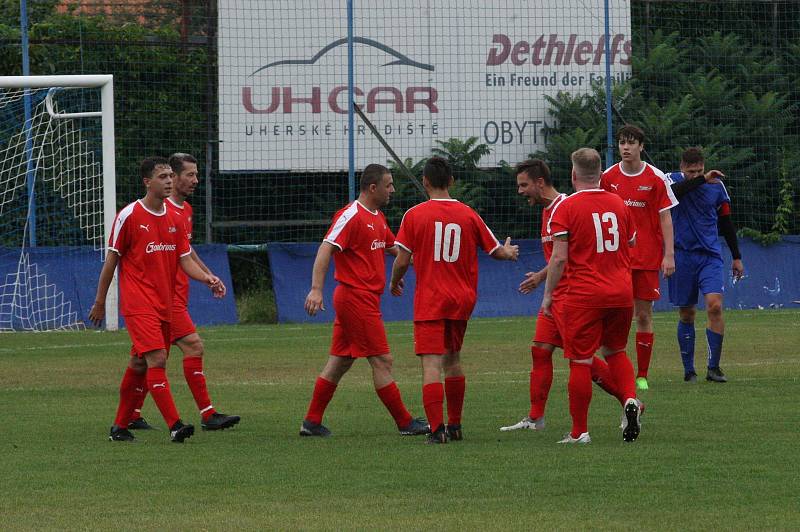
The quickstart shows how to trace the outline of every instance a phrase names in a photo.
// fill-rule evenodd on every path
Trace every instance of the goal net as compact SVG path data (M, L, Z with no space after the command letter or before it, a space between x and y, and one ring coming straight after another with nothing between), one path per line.
M115 213L115 192L113 140L113 93L111 76L0 77L0 331L43 331L85 329L105 251L105 241ZM107 329L117 329L117 296L114 282L107 300Z

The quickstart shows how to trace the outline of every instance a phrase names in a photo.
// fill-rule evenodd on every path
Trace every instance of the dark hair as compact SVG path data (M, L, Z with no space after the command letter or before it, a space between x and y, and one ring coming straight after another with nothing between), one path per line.
M379 164L370 164L365 167L360 179L360 190L364 191L368 190L370 185L380 183L384 175L392 173L387 167Z
M681 165L689 165L701 163L704 163L704 157L701 148L697 147L690 147L683 152L681 158Z
M645 137L643 130L635 125L628 124L619 129L617 137L618 140L633 140L637 141L642 145L644 143Z
M426 163L423 170L423 174L428 180L432 187L439 189L448 189L452 175L452 172L449 164L444 158L433 156Z
M169 163L174 173L179 174L183 169L184 163L190 163L197 164L197 159L193 156L189 154L185 153L173 153L169 159Z
M140 174L141 178L151 178L156 167L161 165L166 166L170 166L169 162L166 158L162 157L150 157L143 160L140 164Z
M540 159L528 159L518 164L515 171L515 175L517 176L524 173L532 180L542 178L547 185L552 185L553 183L550 170L546 162Z

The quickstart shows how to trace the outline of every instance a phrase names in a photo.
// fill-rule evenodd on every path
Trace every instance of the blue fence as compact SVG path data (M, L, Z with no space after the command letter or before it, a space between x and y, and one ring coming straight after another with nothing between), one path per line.
M31 264L36 264L36 273L42 277L41 281L49 285L52 292L63 292L65 301L71 302L71 310L88 324L88 314L95 299L97 284L102 266L97 253L89 248L37 247L28 250ZM197 325L233 324L238 322L226 246L221 244L210 244L193 246L212 271L221 278L229 289L228 295L222 299L214 299L208 289L199 283L192 281L189 309L193 319ZM16 273L19 259L19 249L0 248L0 281ZM124 326L125 321L121 320L120 326Z
M767 248L746 239L740 242L746 276L736 284L729 278L726 284L725 304L726 308L761 308L800 307L800 236L791 236ZM520 246L520 260L514 263L496 261L484 254L480 254L479 296L473 317L532 316L537 312L541 302L542 288L527 296L519 293L516 288L526 272L541 269L545 264L540 242L536 240L523 240L514 242ZM311 271L318 243L277 244L267 246L280 322L328 322L333 320L332 293L335 286L332 266L326 279L324 295L327 311L312 318L304 312L303 305L310 286ZM411 268L406 278L405 294L398 298L386 293L382 299L382 310L385 321L412 320L415 277ZM666 283L662 279L662 298L654 308L659 311L671 310ZM389 257L386 268L388 280L392 262Z

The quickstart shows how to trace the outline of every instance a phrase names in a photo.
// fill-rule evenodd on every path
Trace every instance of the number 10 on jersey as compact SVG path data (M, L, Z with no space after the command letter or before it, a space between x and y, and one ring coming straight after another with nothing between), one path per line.
M443 260L446 262L456 262L459 258L462 228L457 224L451 223L445 225L440 221L435 221L435 228L434 251L434 261L439 262Z

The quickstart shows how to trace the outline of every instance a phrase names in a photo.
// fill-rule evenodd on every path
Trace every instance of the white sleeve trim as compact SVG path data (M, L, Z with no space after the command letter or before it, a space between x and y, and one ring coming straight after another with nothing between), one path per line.
M498 249L502 247L499 243L487 254L491 255Z
M414 254L413 253L413 252L409 247L405 245L401 242L397 240L395 240L395 246L401 247L402 248L410 253Z
M341 251L343 251L343 249L341 245L334 241L326 237L326 238L323 239L323 242L326 242L334 246L340 250Z

